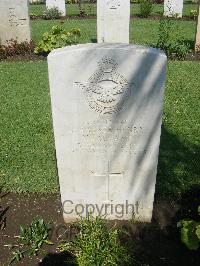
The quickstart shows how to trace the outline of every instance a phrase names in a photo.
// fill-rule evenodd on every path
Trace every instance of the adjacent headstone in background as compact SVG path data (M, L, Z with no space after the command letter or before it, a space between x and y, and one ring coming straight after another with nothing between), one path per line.
M130 11L130 0L97 0L97 31L98 43L106 42L111 43L129 43L129 33Z
M48 9L57 7L60 12L61 12L62 16L65 16L66 15L65 0L46 0L46 8Z
M166 57L164 53L156 49L146 47L122 44L85 44L57 49L50 53L48 60L51 99L55 140L60 187L65 221L69 222L78 218L78 214L86 215L90 210L96 215L106 214L108 219L131 219L134 215L142 221L150 221L152 216L158 157L164 92Z
M2 44L6 44L6 41L10 41L11 39L16 40L20 43L26 41L30 42L31 37L30 32L30 24L28 12L28 0L0 0L0 43Z
M198 18L197 22L196 35L195 46L195 50L196 52L200 52L200 2L199 0L198 13Z
M183 0L164 0L164 16L173 17L182 17L183 7Z

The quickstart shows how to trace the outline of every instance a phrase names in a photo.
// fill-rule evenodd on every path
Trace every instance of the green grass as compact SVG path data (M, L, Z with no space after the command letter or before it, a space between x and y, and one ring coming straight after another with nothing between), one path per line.
M42 15L45 9L45 5L30 5L29 13L33 13L37 15ZM69 4L71 5L66 5L66 14L70 16L78 15L79 14L79 10L77 5L75 4ZM83 4L84 9L88 15L96 15L96 4ZM197 4L184 4L183 15L185 16L190 14L190 10L192 9L196 9L197 11ZM157 15L161 13L163 13L163 4L155 4L152 13L152 15ZM140 13L140 9L139 4L131 4L131 15L139 15Z
M0 175L1 181L5 181L5 188L14 192L18 191L56 191L57 187L56 170L55 164L53 134L51 122L50 101L48 87L47 65L46 62L20 62L16 63L0 63L0 100L1 104L0 113L0 127L1 131L0 138L1 147L0 152Z
M159 20L141 19L135 19L131 20L130 27L130 42L140 44L149 44L156 43L157 39L158 30L159 24ZM80 20L70 19L65 22L65 27L70 29L74 27L81 29L81 36L80 43L92 42L97 39L96 30L96 19L88 19ZM31 21L32 31L32 36L33 40L37 43L41 38L43 33L50 30L52 26L59 23L59 20L53 20L49 21L41 20ZM178 24L184 33L185 40L194 41L195 35L195 31L196 23L193 21L175 21L174 23Z
M167 81L165 103L161 141L158 172L157 183L157 192L159 196L166 194L175 196L177 197L190 189L193 190L195 186L200 186L200 166L199 162L200 154L200 134L199 112L200 96L200 77L199 73L200 69L200 62L178 62L172 61L168 63Z
M38 62L16 62L18 63L4 62L0 62L0 98L1 106L0 113L1 117L0 124L1 133L0 138L1 143L0 158L0 173L1 183L4 183L4 189L15 192L17 191L30 192L55 192L58 188L51 116L47 71L47 63L40 61ZM198 146L200 142L199 133L199 115L200 93L199 89L200 79L199 71L200 67L200 62L175 62L171 61L168 65L167 87L165 101L164 119L162 132L157 183L157 193L159 196L166 194L178 195L191 187L200 183L199 174L200 174L199 163L200 156Z

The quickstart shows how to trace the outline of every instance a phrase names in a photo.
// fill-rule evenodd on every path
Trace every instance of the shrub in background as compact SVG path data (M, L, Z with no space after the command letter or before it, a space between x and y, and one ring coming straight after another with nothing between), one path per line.
M31 42L25 42L19 43L15 40L11 40L7 42L8 43L4 45L0 45L0 60L3 59L5 59L11 56L20 55L28 55L33 53L34 51L34 44L31 40Z
M169 18L162 17L160 21L159 27L158 38L157 44L155 46L160 49L164 50L168 57L181 59L185 59L186 55L188 54L190 50L190 46L184 38L184 36L177 22Z
M46 55L54 49L64 47L68 45L77 44L78 40L78 39L80 36L80 29L74 28L70 30L66 30L62 24L58 25L56 25L52 27L52 28L49 32L45 32L42 37L42 40L39 42L34 51L37 54L41 54Z
M140 9L139 13L140 11L140 16L145 18L149 16L151 13L153 9L153 1L151 0L140 0Z
M32 19L36 19L37 18L37 14L33 13L30 13L30 18Z
M192 18L193 20L197 20L196 19L198 15L198 11L194 9L191 9L190 12L190 18Z
M43 12L43 14L44 19L50 20L53 19L57 19L61 17L62 16L62 12L56 7L51 8L47 9Z

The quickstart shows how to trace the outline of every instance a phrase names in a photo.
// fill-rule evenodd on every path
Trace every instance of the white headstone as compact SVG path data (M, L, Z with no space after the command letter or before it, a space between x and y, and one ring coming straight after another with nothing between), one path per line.
M130 11L130 0L97 0L97 31L98 43L106 42L111 43L129 43L129 33Z
M30 24L28 12L28 0L0 0L0 40L1 44L5 44L7 42L5 41L10 41L11 39L16 40L20 43L26 41L30 42L31 37L30 34Z
M106 219L130 219L135 215L142 221L150 221L152 216L158 157L164 92L166 57L164 53L156 49L139 46L120 44L85 44L57 49L50 53L48 60L51 99L55 140L60 187L65 221L68 222L76 219L78 214L85 215L91 211L96 215L107 214Z
M65 0L46 0L46 7L47 9L56 8L54 7L58 8L58 9L62 14L62 16L65 16L66 15Z
M164 15L170 17L182 17L183 7L183 0L164 0Z

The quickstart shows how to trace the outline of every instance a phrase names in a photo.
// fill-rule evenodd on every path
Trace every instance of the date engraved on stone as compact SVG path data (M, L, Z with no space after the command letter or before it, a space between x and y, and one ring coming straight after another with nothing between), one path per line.
M87 102L92 109L97 112L103 114L111 114L119 112L124 106L130 95L133 84L129 83L123 76L116 71L117 66L117 62L111 59L106 58L99 62L98 65L99 68L96 73L91 76L87 82L75 82L75 84L82 88Z

